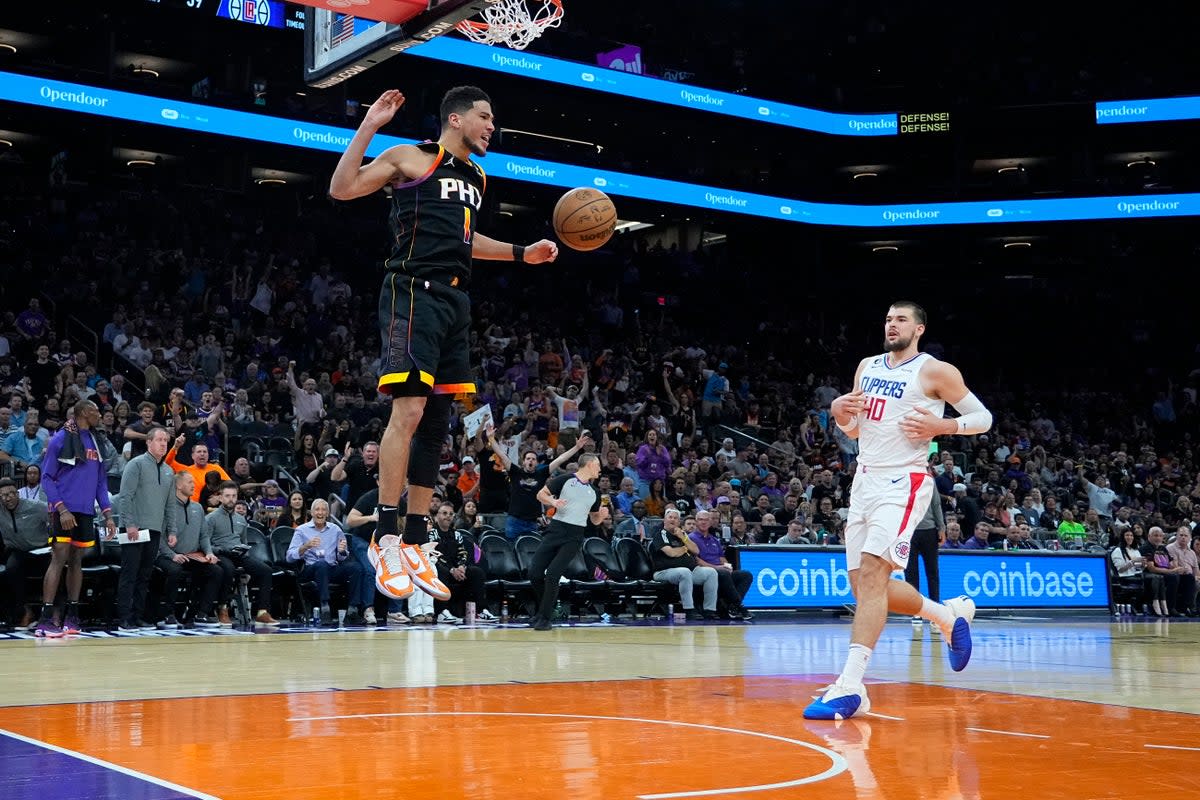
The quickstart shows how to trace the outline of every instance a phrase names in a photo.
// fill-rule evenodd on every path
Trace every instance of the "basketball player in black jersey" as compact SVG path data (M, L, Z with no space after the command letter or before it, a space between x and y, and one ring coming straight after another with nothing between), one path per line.
M383 353L378 389L393 396L391 415L382 442L380 457L378 526L369 553L380 589L391 596L406 597L415 585L441 600L451 596L419 545L428 541L424 510L429 508L453 397L475 392L469 361L470 301L466 291L474 258L539 264L555 260L558 246L545 239L524 247L491 239L475 231L487 178L471 156L485 156L495 127L490 98L477 87L463 86L448 90L441 103L441 135L437 142L390 147L365 166L363 156L374 134L391 120L406 98L397 90L386 91L370 108L338 164L331 181L330 196L343 201L368 195L388 186L391 190L391 253L384 263L385 275L378 309ZM393 543L399 526L397 506L408 478L407 514L401 543L380 545L385 535Z

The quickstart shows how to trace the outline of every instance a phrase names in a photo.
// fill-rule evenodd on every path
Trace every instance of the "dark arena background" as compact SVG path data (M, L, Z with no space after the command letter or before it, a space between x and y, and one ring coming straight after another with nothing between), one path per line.
M1196 220L1200 213L1200 87L1194 7L1097 10L1032 2L978 7L920 2L561 0L468 1L70 0L0 9L0 799L355 798L427 797L520 800L671 798L1089 799L1200 795L1200 625L1196 625L1200 510ZM372 588L381 449L394 401L381 393L380 288L396 232L387 227L394 189L336 201L329 190L338 160L384 90L406 99L366 152L440 138L442 95L464 84L489 94L495 129L477 163L488 175L475 229L506 248L449 290L469 292L472 393L455 394L438 461L427 524L452 597L393 599ZM942 627L904 614L889 617L865 675L871 707L840 721L804 718L840 672L856 611L844 547L859 446L834 419L862 358L880 355L893 302L920 303L928 316L919 349L954 365L994 419L986 434L937 436L928 453L934 500L916 532L930 543L912 577L924 595L974 601L973 656L963 672L950 669ZM553 617L538 629L529 566L551 518L535 492L590 452L600 457L597 515L561 580ZM555 239L550 214L563 193L583 186L606 192L619 216L612 238L589 253L559 245L553 263L514 263L506 247ZM458 22L532 12L526 49L468 41ZM696 541L715 566L716 602L699 588L709 568L680 566L672 531Z

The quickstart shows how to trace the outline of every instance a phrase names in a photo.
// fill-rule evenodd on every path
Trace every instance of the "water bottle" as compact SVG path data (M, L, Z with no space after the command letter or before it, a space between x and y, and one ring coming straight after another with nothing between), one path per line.
M500 616L500 624L509 624L509 612L507 598L502 601Z
M321 623L320 610L319 606L314 605L312 609L312 627L320 627Z
M471 625L475 624L476 618L476 604L472 601L467 601L465 604L465 625Z
M667 611L667 624L674 624L674 608L673 604L668 604Z
M611 616L607 613L602 613L600 617L600 621L605 624L611 623Z

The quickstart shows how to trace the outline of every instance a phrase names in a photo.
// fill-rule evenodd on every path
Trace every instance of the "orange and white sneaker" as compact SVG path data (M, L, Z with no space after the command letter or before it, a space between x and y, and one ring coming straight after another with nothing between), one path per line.
M413 593L414 587L405 566L406 561L401 553L401 538L394 535L385 535L377 543L373 536L367 551L368 560L375 569L376 586L380 592L389 597L403 600Z
M438 578L436 570L422 548L416 545L400 544L400 552L404 567L413 583L435 599L445 601L451 599L451 593L448 587Z

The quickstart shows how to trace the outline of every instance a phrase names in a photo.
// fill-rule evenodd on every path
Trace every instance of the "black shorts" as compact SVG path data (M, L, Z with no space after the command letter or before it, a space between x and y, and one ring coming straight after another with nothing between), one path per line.
M466 292L447 284L390 271L385 277L380 295L379 312L382 358L378 387L380 392L397 396L415 396L433 394L472 394L476 391L471 372L469 335L470 327L470 299Z
M83 548L93 547L96 543L96 535L94 527L94 515L73 514L76 524L74 529L67 531L62 528L58 512L54 511L50 513L51 525L51 530L48 542L50 544L70 542L74 547Z

